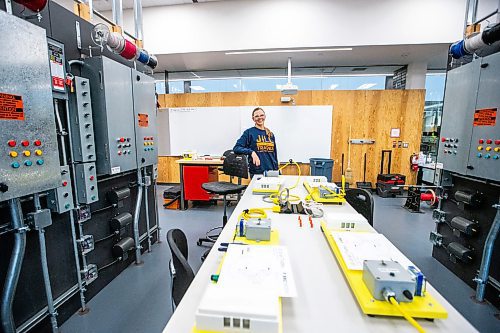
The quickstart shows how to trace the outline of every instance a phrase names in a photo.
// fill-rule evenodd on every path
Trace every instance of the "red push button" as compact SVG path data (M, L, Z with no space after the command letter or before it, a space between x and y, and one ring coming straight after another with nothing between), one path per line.
M94 176L93 175L88 178L92 181L94 180Z
M495 140L495 145L500 145L500 140Z
M486 142L487 144L491 144L493 141L490 139L489 138Z
M36 146L40 146L41 145L41 141L40 140L36 140L35 142L34 140L34 145Z
M63 181L62 184L62 186L67 186L68 182L67 184L67 181Z
M444 142L446 141L446 138L442 137L444 138L441 138L441 141Z
M118 140L121 142L125 142L125 138L122 137Z
M9 139L8 144L10 147L15 147L16 145L16 141L12 140L10 140Z
M27 147L25 146L29 146L29 141L25 140L21 142L22 146Z
M484 139L479 139L478 143L479 141L479 144L483 144L484 143Z

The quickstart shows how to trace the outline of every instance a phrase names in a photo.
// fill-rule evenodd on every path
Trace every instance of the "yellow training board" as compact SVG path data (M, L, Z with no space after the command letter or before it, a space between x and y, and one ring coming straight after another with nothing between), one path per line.
M369 315L392 316L402 317L401 313L389 302L374 300L362 279L362 270L349 270L343 258L341 253L336 244L326 223L322 221L321 226L324 235L342 270L344 275L350 286L353 293L357 300L359 305L364 313ZM443 319L448 317L446 309L431 296L429 292L426 292L424 297L418 297L417 295L411 303L402 302L400 305L409 315L416 318L437 319Z

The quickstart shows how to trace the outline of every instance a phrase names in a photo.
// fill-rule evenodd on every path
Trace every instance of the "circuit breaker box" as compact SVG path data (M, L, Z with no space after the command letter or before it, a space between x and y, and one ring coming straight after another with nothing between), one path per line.
M134 70L131 71L132 79L134 105L134 120L137 149L137 164L139 167L151 165L158 163L158 144L156 118L156 104L154 78Z
M97 160L96 158L97 175L110 175L132 170L137 168L136 145L134 126L134 117L131 72L130 68L103 56L86 58L82 67L82 76L89 79L93 118Z
M0 57L4 62L0 69L0 202L6 200L52 189L60 186L61 180L52 94L51 77L49 66L47 40L45 30L14 16L0 10L0 34L1 38Z

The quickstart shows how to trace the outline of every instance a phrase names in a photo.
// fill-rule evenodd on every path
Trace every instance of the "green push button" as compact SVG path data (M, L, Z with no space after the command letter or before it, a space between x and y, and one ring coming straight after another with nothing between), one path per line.
M16 168L16 169L20 167L20 164L18 162L15 162L11 163L12 168Z
M28 160L24 162L24 165L30 167L28 166L32 166L32 162Z
M44 160L42 159L38 159L36 162L37 165L43 165L44 164Z

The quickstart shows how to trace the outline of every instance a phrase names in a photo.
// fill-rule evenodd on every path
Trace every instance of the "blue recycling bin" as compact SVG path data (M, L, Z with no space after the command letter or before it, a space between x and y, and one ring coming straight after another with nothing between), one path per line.
M335 161L331 159L319 158L310 158L310 174L314 176L324 176L327 178L328 182L331 182L334 162Z

